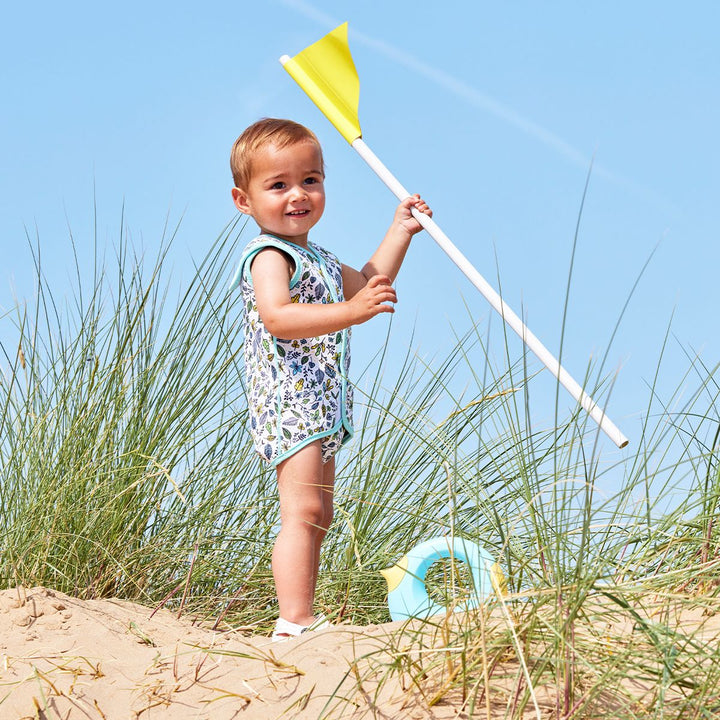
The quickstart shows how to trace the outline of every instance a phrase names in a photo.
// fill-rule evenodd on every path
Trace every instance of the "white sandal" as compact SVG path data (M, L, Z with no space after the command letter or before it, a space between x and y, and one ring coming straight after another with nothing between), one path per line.
M277 619L275 629L272 635L272 642L281 642L300 635L306 632L311 632L323 629L332 626L324 615L320 615L315 621L309 625L301 625L286 620L280 617Z

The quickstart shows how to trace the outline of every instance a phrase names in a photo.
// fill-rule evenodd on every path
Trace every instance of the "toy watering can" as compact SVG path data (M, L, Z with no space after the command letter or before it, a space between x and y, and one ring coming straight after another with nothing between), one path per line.
M380 571L388 583L388 603L390 614L393 620L402 620L410 618L424 618L445 613L447 608L435 602L429 597L425 583L425 577L432 564L438 560L451 557L466 563L472 576L472 587L470 597L462 603L461 609L471 609L476 607L484 600L498 591L505 592L505 578L500 568L488 551L465 539L458 537L436 537L418 545L391 567Z

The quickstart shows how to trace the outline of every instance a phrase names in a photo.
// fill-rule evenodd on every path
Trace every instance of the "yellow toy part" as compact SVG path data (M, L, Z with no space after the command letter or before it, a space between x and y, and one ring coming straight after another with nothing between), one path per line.
M402 620L410 618L424 618L445 613L447 608L435 602L429 597L425 583L425 578L428 570L433 563L443 558L454 558L467 564L471 573L473 584L471 595L458 609L470 609L476 607L486 599L494 594L504 594L506 590L505 578L499 566L487 550L464 538L436 537L418 545L391 567L380 571L388 583L388 606L393 620Z
M387 581L389 593L394 591L399 586L407 571L408 561L408 557L404 556L394 565L389 568L386 568L380 571Z

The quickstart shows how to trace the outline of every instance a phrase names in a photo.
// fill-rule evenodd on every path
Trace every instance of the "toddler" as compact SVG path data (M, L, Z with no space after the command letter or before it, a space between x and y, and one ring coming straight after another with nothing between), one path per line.
M240 287L243 294L245 333L244 349L250 429L257 452L276 469L280 506L281 527L272 553L272 568L280 610L273 638L278 641L327 624L313 612L321 545L332 519L336 451L352 437L352 389L348 380L350 327L365 322L381 313L393 312L397 297L392 285L414 235L422 229L410 209L432 215L426 203L416 194L400 203L385 237L360 272L341 263L332 253L309 241L308 234L323 215L325 203L323 154L316 136L308 128L288 120L265 118L248 127L232 146L231 162L234 184L232 196L237 209L253 218L261 233L244 248L231 288Z

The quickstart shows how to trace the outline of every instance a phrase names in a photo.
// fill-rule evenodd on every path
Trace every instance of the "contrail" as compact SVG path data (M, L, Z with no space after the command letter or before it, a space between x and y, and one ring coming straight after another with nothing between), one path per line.
M350 29L351 38L372 49L396 63L409 69L438 85L455 96L463 99L472 106L486 111L557 152L575 165L587 170L592 165L593 176L602 177L656 202L667 208L669 203L645 188L604 168L600 165L592 161L591 157L571 145L554 133L522 115L494 98L477 90L469 85L447 73L432 67L413 56L390 45L357 31ZM339 24L338 20L315 8L303 0L279 0L282 4L315 21L331 29Z
M587 168L591 162L590 158L548 130L533 122L497 100L477 90L447 73L432 67L411 55L383 42L355 30L350 29L350 33L353 39L370 48L398 64L411 70L442 87L449 92L465 100L470 104L487 111L527 134L532 136L556 150L575 163ZM297 11L301 14L330 28L336 27L339 23L336 19L318 10L302 0L280 0L283 4Z

